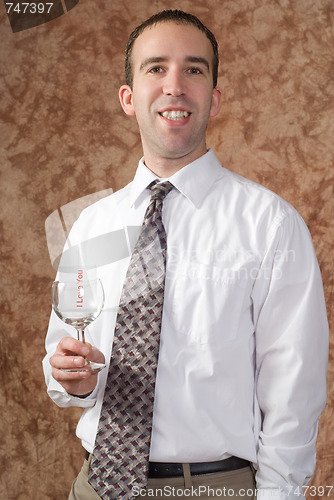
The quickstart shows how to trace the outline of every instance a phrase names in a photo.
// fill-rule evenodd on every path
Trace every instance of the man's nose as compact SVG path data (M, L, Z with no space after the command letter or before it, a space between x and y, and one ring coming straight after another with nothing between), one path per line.
M185 85L184 76L180 70L176 70L169 71L164 80L163 90L164 94L174 96L176 97L185 94Z

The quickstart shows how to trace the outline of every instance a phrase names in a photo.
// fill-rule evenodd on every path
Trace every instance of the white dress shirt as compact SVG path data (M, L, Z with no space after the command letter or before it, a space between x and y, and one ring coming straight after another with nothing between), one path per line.
M165 291L150 460L165 462L202 462L219 460L233 455L252 461L257 467L256 482L262 499L293 498L297 488L307 483L314 471L318 420L325 404L328 348L328 329L321 278L310 235L304 222L294 208L271 191L223 168L210 149L205 155L177 172L169 179L175 188L166 197L163 208L163 220L167 235L168 248ZM138 234L151 195L147 187L156 177L141 160L133 181L123 189L101 200L84 211L72 229L70 239L72 248L82 242L99 242L98 274L103 282L106 298L104 312L88 327L87 338L110 359L117 308L134 241L133 234ZM52 313L46 341L45 374L49 395L59 407L78 406L86 408L77 426L77 434L88 452L93 450L108 369L100 372L97 387L89 397L82 399L71 396L51 377L49 360L62 336L75 335L75 328L68 327ZM109 240L110 260L102 242ZM122 250L121 234L127 244Z

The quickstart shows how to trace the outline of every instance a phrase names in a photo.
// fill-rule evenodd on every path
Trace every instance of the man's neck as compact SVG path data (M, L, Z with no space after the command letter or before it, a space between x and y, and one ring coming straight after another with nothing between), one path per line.
M202 156L207 152L207 148L199 154L195 154L185 155L184 157L176 158L170 158L152 157L149 155L144 155L144 162L147 168L160 178L168 178L183 168Z

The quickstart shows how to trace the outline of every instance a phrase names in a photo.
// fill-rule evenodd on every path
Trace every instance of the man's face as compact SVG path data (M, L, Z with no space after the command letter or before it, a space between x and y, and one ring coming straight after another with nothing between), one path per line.
M212 69L213 61L213 51L210 43L205 34L193 25L177 24L170 22L164 22L145 29L135 42L131 56L133 75L133 89L123 85L120 90L120 98L123 108L127 114L135 114L140 130L146 164L154 170L154 162L181 160L184 165L197 158L206 152L205 134L209 117L214 116L219 112L221 100L220 89L213 89Z

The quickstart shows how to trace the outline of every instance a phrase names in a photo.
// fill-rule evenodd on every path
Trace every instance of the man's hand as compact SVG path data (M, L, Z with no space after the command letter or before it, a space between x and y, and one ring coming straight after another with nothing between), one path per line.
M71 337L63 337L58 345L55 354L50 358L50 362L52 369L52 375L64 388L69 394L81 397L90 394L95 388L97 381L97 375L90 372L81 371L77 372L65 372L60 370L66 368L78 368L84 366L86 357L88 361L100 363L105 363L105 358L102 352L87 343L85 344Z

